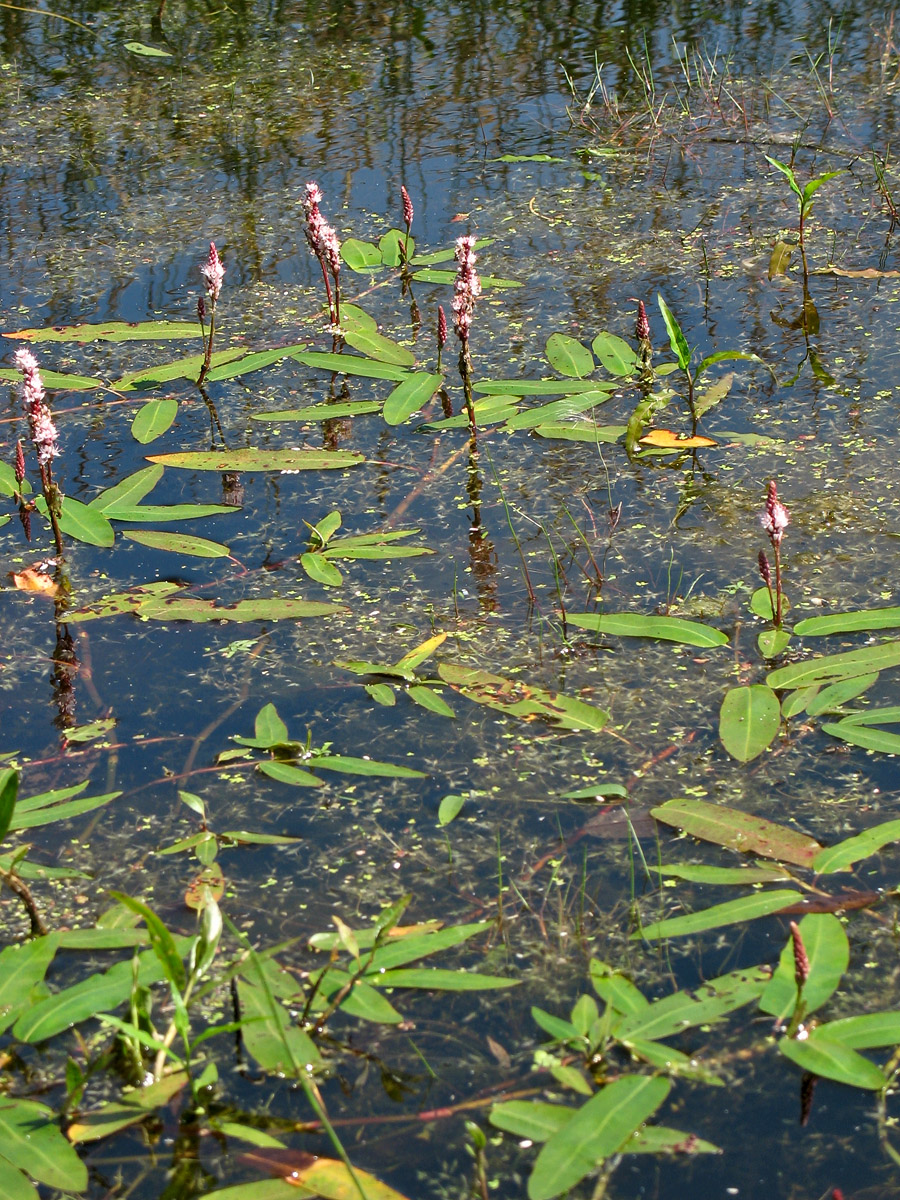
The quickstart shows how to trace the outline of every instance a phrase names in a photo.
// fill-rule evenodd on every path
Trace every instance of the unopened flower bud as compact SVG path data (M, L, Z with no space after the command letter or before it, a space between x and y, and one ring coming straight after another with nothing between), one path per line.
M15 477L17 484L21 485L25 476L25 463L24 452L21 441L17 441L14 470Z
M401 186L401 194L403 210L403 218L408 232L413 222L414 211L412 202L408 192L405 186Z
M776 480L772 480L769 484L767 494L766 507L760 518L761 524L775 547L779 546L783 537L784 531L790 522L790 515L785 506L778 501Z
M810 974L810 965L808 957L797 922L791 921L789 926L792 940L795 966L795 979L798 991L802 989Z
M760 551L758 558L759 573L763 581L767 586L771 586L771 572L769 562L765 552Z
M447 320L443 306L438 305L438 318L437 335L438 349L442 350L447 340L448 333Z
M635 335L638 341L650 340L650 328L648 319L643 301L639 300L635 331Z

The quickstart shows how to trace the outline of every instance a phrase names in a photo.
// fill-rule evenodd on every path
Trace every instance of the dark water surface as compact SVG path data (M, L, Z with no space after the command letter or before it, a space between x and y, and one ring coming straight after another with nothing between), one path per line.
M60 627L51 602L15 589L6 576L53 553L50 532L37 515L29 547L9 498L0 535L0 752L23 769L23 795L90 780L90 792L123 791L100 813L33 832L35 860L90 870L91 879L41 895L49 924L91 924L116 889L145 899L177 933L194 928L183 898L198 862L157 850L199 829L177 788L202 796L212 827L300 837L296 844L223 849L224 912L261 947L330 928L332 915L359 929L406 891L414 895L405 920L499 920L489 933L439 961L517 979L515 989L481 993L396 992L403 1027L336 1019L333 1070L321 1090L353 1161L411 1197L479 1194L464 1118L484 1128L490 1195L522 1196L536 1152L487 1125L489 1099L549 1083L530 1069L541 1035L530 1006L565 1016L588 984L590 956L621 966L653 997L735 968L776 961L788 930L785 916L657 946L628 940L636 900L648 921L676 908L673 890L655 888L621 827L599 825L548 860L595 812L564 793L608 782L628 785L645 858L733 865L734 855L648 831L647 807L686 794L791 823L827 843L898 815L895 758L845 745L800 716L764 755L745 765L727 756L716 733L725 689L765 678L748 603L764 538L757 518L771 477L790 508L786 587L798 616L897 603L900 479L896 473L897 241L872 159L875 151L889 192L900 107L900 55L888 9L823 4L201 4L70 3L54 16L0 6L0 313L5 331L102 321L193 320L199 288L197 266L214 238L226 267L217 346L331 348L318 268L304 241L301 195L314 178L339 235L374 241L401 222L400 185L411 193L418 252L447 248L463 232L489 239L478 268L523 286L484 290L471 332L476 378L551 378L543 347L554 331L589 342L602 329L632 341L637 298L646 301L658 361L671 357L655 294L662 292L693 348L753 352L770 366L738 361L732 391L701 423L719 445L696 456L629 456L622 444L566 441L485 426L471 454L464 429L424 430L422 416L392 427L377 413L321 422L255 422L254 415L333 400L383 401L391 383L318 371L291 359L199 391L183 379L134 393L113 389L56 393L62 490L85 504L159 454L225 447L344 449L366 457L352 471L228 473L167 469L148 502L238 505L234 512L162 528L225 542L231 555L210 560L149 548L118 531L113 548L67 544L73 610L138 584L171 579L223 604L275 595L338 602L347 609L327 619L200 624L117 616ZM711 1033L694 1031L677 1045L719 1067L724 1087L679 1080L659 1118L722 1146L722 1156L627 1156L608 1182L613 1197L893 1195L898 1167L879 1141L872 1093L821 1081L810 1122L798 1125L799 1069L778 1055L752 1005ZM344 661L393 662L435 633L449 636L419 675L434 679L438 661L480 668L587 701L612 714L603 733L572 732L513 718L443 688L454 721L397 696L394 707L376 704ZM199 1138L172 1106L154 1124L88 1146L89 1196L185 1197L260 1177L233 1139ZM272 702L295 740L423 770L422 780L333 774L315 791L215 762ZM434 371L437 304L450 308L450 288L342 270L343 292ZM888 906L847 916L852 962L827 1018L898 1006L897 947ZM341 563L340 589L311 582L298 564L313 524L335 509L347 534L413 528L430 557ZM219 1099L300 1150L330 1154L325 1141L278 1124L310 1119L307 1101L287 1080L237 1070L222 1039ZM563 628L564 611L671 612L723 628L734 649L704 650ZM41 367L105 380L201 349L191 342L36 343ZM841 170L820 190L806 232L809 273L769 274L775 241L796 238L796 201L764 155L790 160L801 178ZM51 1044L27 1050L5 1079L10 1092L62 1104L64 1060ZM149 446L130 433L139 403L163 394L179 400L176 422ZM9 464L26 425L14 386L0 418L0 457ZM897 886L892 848L863 867L853 887ZM625 426L637 392L619 388L596 421ZM48 979L56 987L107 964L69 955ZM462 407L453 332L443 357L454 413ZM22 907L3 893L6 938L26 936ZM70 742L73 729L113 716L107 738ZM866 702L896 704L895 676L884 671ZM441 829L437 810L448 793L467 797L459 817ZM472 1099L485 1104L432 1122L416 1114ZM732 895L678 889L689 911ZM673 398L659 424L686 430L685 402ZM299 941L284 956L299 971L312 962ZM126 42L165 49L169 58L133 53ZM22 342L3 339L3 367Z

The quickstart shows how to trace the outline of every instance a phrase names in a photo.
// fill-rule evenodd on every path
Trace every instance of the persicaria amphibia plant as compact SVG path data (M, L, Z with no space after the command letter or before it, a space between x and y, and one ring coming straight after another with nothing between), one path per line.
M202 384L210 368L215 330L216 307L223 283L225 271L214 242L210 242L207 259L199 264L200 273L206 286L206 293L210 303L209 315L210 319L208 336L206 332L204 322L206 314L206 306L202 296L198 299L197 312L204 344L204 360L197 382L198 386Z
M317 259L323 274L332 326L337 329L340 323L340 242L333 228L326 221L318 208L323 196L316 182L311 181L306 184L303 204L306 220L305 235L310 249Z
M458 266L454 298L452 304L455 331L461 345L459 361L459 367L464 386L466 404L471 434L475 434L475 420L471 381L472 373L472 363L469 345L469 336L476 299L481 295L482 287L475 266L477 259L474 251L476 240L474 236L468 235L457 238L455 256Z
M23 378L20 393L26 411L31 439L36 449L42 489L53 531L58 554L63 555L63 545L59 524L62 508L62 494L53 479L52 468L53 459L59 455L58 435L50 410L45 401L45 392L37 360L28 349L20 349L15 354L14 361ZM16 448L15 474L17 482L21 485L25 474L24 452L20 441ZM23 520L26 536L30 533L30 523ZM20 509L24 504L24 500L20 499Z
M768 559L764 552L759 553L759 572L768 589L775 628L780 628L782 623L783 598L781 572L781 544L785 530L790 522L790 516L786 507L778 500L776 480L769 482L765 509L760 517L760 521L770 540L774 555L774 594L772 576Z

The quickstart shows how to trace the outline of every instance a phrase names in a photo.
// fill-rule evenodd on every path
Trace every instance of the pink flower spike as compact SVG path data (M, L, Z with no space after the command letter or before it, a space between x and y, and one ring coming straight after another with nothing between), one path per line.
M785 506L778 501L776 481L772 480L768 488L766 507L760 518L761 524L775 546L780 545L785 530L790 522L790 515Z
M477 257L474 252L476 238L470 235L457 238L455 255L458 266L458 270L452 307L455 317L455 332L465 347L468 341L475 301L483 290L475 268Z
M403 219L408 231L413 223L414 210L412 202L408 192L405 186L401 186L401 195L403 210Z
M635 334L638 341L649 340L650 334L650 328L648 319L643 301L639 300L637 317L636 321Z
M32 440L37 450L39 463L42 468L48 466L59 453L58 436L50 411L44 400L45 393L37 361L28 349L20 349L14 356L14 362L23 375L21 396L26 408Z
M208 295L214 305L217 301L223 284L225 269L221 262L214 242L210 242L208 258L200 266L200 272L205 282Z

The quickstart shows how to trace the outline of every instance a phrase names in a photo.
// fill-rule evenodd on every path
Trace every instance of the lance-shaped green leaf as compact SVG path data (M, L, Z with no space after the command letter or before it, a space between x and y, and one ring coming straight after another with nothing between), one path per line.
M55 391L83 391L99 389L105 386L102 380L95 377L90 377L48 370L41 368L41 376L43 384L47 389ZM0 372L0 380L11 382L20 383L22 378L21 370L2 368Z
M210 383L243 376L274 364L304 349L307 343L296 343L290 345L244 354L235 361L225 362L213 367L206 375L205 382Z
M342 469L358 465L364 461L364 456L350 451L294 450L267 450L249 448L238 450L179 452L148 457L149 461L167 466L199 471L284 471Z
M114 321L91 324L81 324L4 332L2 336L34 342L80 342L105 341L114 342L197 337L198 327L195 322L179 322L160 320L135 323Z
M19 772L13 768L0 769L0 842L5 838L11 824L18 794Z
M251 419L265 422L305 421L314 422L347 418L379 412L382 406L379 401L350 401L346 402L325 402L297 409L276 410L257 414L250 414Z
M345 331L344 339L349 345L371 359L401 367L412 367L415 362L415 354L391 339L375 331L358 328Z
M899 607L875 608L807 618L797 623L794 631L801 636L821 636L842 633L868 631L891 628L900 628L900 606Z
M596 391L612 391L615 385L603 380L592 381L569 379L535 380L522 379L506 380L496 380L484 379L476 381L473 385L473 391L486 395L519 397L533 395L573 395Z
M800 832L739 810L691 798L676 798L652 809L651 815L666 824L672 825L697 838L744 853L750 853L809 868L822 847L816 840Z
M768 971L759 969L743 969L712 979L692 990L683 990L641 1007L624 1017L615 1027L614 1033L617 1040L627 1044L633 1039L656 1040L674 1035L686 1029L710 1023L756 999L762 994L769 981Z
M131 391L137 388L168 382L178 379L196 379L205 362L205 354L197 353L168 362L137 369L122 376L111 385L118 391ZM241 357L245 352L241 346L214 352L210 362L215 365L225 364Z
M17 1183L8 1178L7 1164L11 1164L32 1178L54 1189L80 1192L86 1189L88 1184L87 1168L61 1131L51 1109L33 1101L3 1097L0 1101L0 1169L6 1177L4 1181L4 1197L8 1200L15 1200ZM31 1195L37 1196L32 1188Z
M456 271L426 268L415 271L412 277L417 282L454 285L457 275ZM522 287L522 283L515 280L488 275L479 275L479 279L483 289L497 288L502 289L509 289Z
M818 873L825 874L846 870L856 863L876 853L885 846L900 840L900 819L895 819L875 826L857 835L844 840L819 852L812 861L812 869Z
M862 694L876 683L880 676L876 671L869 674L846 680L842 680L823 688L807 702L806 709L810 717L838 710L850 700Z
M242 1036L246 1049L257 1061L264 1070L295 1078L299 1070L305 1070L308 1064L320 1063L320 1056L313 1041L289 1016L282 1006L274 1000L263 985L258 983L259 976L253 974L252 964L248 964L244 971L250 979L238 978L237 985L243 1019Z
M599 731L609 721L607 713L581 700L558 693L553 693L533 685L450 663L442 663L439 667L440 677L469 699L508 714L527 719L539 716L564 728Z
M341 245L341 257L346 265L355 272L360 273L368 272L383 266L383 260L380 248L371 243L362 241L356 238L346 238Z
M0 1031L4 1030L32 1005L33 1000L32 993L42 982L59 946L61 934L55 933L38 937L27 943L7 946L0 953Z
M721 706L719 722L719 736L726 751L740 762L748 762L763 752L772 742L777 735L780 725L780 703L771 688L761 684L731 688L725 695Z
M807 1072L851 1086L868 1090L879 1091L886 1086L887 1080L883 1072L873 1063L845 1044L813 1031L807 1039L802 1041L787 1037L780 1039L778 1046L781 1053Z
M869 750L892 754L900 753L900 734L863 725L849 719L835 723L827 723L822 726L822 731L851 744Z
M506 431L535 428L540 425L561 421L589 410L609 400L611 395L608 391L596 390L531 408L511 416L506 423Z
M430 374L426 372L417 372L397 385L385 401L383 411L384 420L389 425L399 425L428 403L437 390L442 386L443 376L439 374Z
M95 509L69 496L63 496L59 525L62 532L75 540L100 547L107 548L114 544L114 531L106 517ZM43 495L38 495L34 501L38 510L43 516L47 517L47 506Z
M614 636L631 637L644 637L677 642L687 645L709 648L727 644L729 639L726 634L707 625L682 618L632 613L613 614L567 613L567 621L579 627Z
M333 587L340 586L343 582L343 577L340 571L319 552L306 552L301 555L300 562L303 569L309 578L323 585Z
M741 923L777 912L800 901L803 897L799 891L779 890L759 893L713 906L696 912L651 923L631 935L631 940L656 940L661 938L681 936Z
M214 601L176 595L168 596L164 595L151 597L139 605L137 612L140 617L152 620L183 620L195 622L222 621L246 622L251 621L293 620L305 618L323 617L348 611L344 606L289 597L274 597L266 599L240 601L232 605L219 605ZM67 620L72 620L72 615L67 613Z
M626 433L626 426L616 425L608 425L600 426L589 424L563 424L555 422L549 422L536 427L534 431L536 435L544 438L577 442L598 443L614 443L620 440Z
M691 356L691 351L679 324L663 298L661 294L657 294L657 300L666 328L672 351L675 355L679 366L683 371L689 367Z
M816 1030L817 1035L857 1050L881 1048L900 1045L900 1011L888 1011L860 1015L841 1019L819 1025Z
M769 673L765 682L773 689L792 689L857 677L880 671L900 664L900 640L893 640L881 644L790 664Z
M809 963L809 975L801 990L805 1013L810 1013L821 1007L837 989L849 963L849 942L841 922L831 913L807 914L798 925ZM761 996L759 1006L762 1011L783 1020L794 1012L798 999L793 941L790 936L781 953L778 965L769 984Z
M306 351L291 355L296 361L309 366L339 374L346 374L369 378L399 382L406 378L408 373L404 368L387 362L354 355L326 352Z
M602 1165L603 1161L616 1152L665 1100L670 1089L670 1081L661 1077L629 1075L609 1084L585 1103L563 1127L546 1141L536 1161L528 1182L528 1200L550 1200L567 1191Z
M490 1111L489 1120L493 1126L518 1137L538 1143L545 1142L567 1124L578 1110L571 1107L539 1101L520 1101L496 1103Z
M148 548L162 550L182 555L206 558L216 558L230 556L230 550L228 546L195 536L155 530L131 530L127 529L122 531L123 536Z
M137 506L156 485L164 474L164 468L159 465L153 465L141 469L123 479L118 483L100 492L90 503L90 507L97 509L105 514L112 510Z

